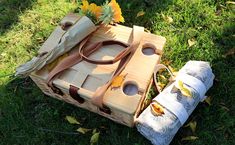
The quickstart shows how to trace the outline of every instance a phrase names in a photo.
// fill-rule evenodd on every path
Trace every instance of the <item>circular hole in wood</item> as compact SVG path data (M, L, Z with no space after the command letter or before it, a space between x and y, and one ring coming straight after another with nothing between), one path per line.
M149 55L147 56L151 55L156 54L155 51L155 49L151 47L146 47L142 49L142 53L145 55Z
M124 95L125 94L129 96L132 96L138 93L138 87L135 83L131 82L129 82L125 84L123 88Z

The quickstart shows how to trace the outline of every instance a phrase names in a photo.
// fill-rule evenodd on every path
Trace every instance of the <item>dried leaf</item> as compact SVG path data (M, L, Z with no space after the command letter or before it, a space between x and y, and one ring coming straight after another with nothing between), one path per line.
M235 2L233 1L227 1L226 4L235 4Z
M165 114L162 106L160 106L157 102L153 102L152 104L151 102L150 108L151 106L151 110L153 114L153 115L158 116L163 116L161 115Z
M195 121L191 121L186 125L183 127L190 127L190 128L194 134L196 130L197 122Z
M226 111L230 111L230 109L229 108L222 104L219 105L219 106Z
M74 117L70 116L66 116L65 120L66 119L70 124L78 124L79 125L81 123L77 121Z
M198 139L198 137L194 136L188 136L181 139L183 141L192 141Z
M111 84L111 88L117 88L121 86L124 80L126 75L118 75L120 76L116 76L112 82Z
M6 54L8 53L1 53L1 57L2 55L3 57L8 55Z
M166 20L168 23L173 23L173 18L169 16L168 17L167 15Z
M138 17L142 16L146 13L142 10L138 12L136 16L137 17Z
M146 28L144 28L144 31L148 33L151 33L151 31Z
M192 38L193 39L188 39L188 43L189 47L190 47L196 44L197 41L196 40Z
M166 65L169 65L173 62L170 60L166 60L162 62L162 63Z
M97 132L93 134L90 140L90 144L93 145L97 143L99 138L100 133L98 132Z
M228 56L233 56L235 53L235 48L233 48L229 50L222 56L225 58Z
M182 94L187 97L192 97L192 95L189 89L188 89L184 87L185 88L182 88L180 89Z
M80 127L80 129L79 127L76 131L80 132L80 133L84 134L92 130L93 129L89 129Z
M174 68L169 65L168 66L169 69L172 73L177 72Z
M179 89L180 89L180 90L182 94L183 95L187 97L192 97L192 94L190 90L184 85L182 81L179 80L178 83L179 84L175 86Z
M179 89L182 88L183 88L183 82L179 80L178 83Z
M162 14L163 19L168 23L173 23L173 18L169 16L164 16L166 15Z
M165 76L163 75L159 75L159 77L163 80L167 80Z
M226 127L222 126L218 128L217 127L216 131L222 130Z
M207 99L203 100L210 106L211 106L211 102L212 100L211 96L209 96L205 98Z
M160 88L162 91L166 85L166 84L159 82L157 84Z

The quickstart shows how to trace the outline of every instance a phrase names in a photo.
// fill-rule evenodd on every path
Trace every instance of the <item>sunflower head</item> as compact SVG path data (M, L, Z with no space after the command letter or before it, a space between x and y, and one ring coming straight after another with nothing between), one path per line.
M83 0L82 3L82 5L80 7L81 11L80 12L84 15L85 15L91 19L94 21L92 22L96 22L99 21L99 18L101 15L102 8L93 3L89 4L90 3L86 0Z
M116 1L117 0L111 0L109 3L107 2L101 7L93 3L89 4L90 3L86 0L82 0L82 4L80 7L81 11L80 9L81 14L85 15L91 19L91 20L97 24L97 23L108 24L113 23L124 22L124 19L122 15L121 9L119 5Z
M120 22L124 22L124 19L122 15L121 9L119 5L116 1L117 0L111 0L109 4L108 4L112 9L113 17L113 21L116 23Z

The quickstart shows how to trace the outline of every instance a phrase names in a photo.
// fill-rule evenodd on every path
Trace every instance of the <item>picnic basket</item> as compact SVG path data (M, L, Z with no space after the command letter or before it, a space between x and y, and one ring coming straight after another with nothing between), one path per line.
M108 82L118 67L122 67L122 58L113 63L106 64L89 62L89 60L97 60L106 61L114 59L125 49L124 46L116 42L120 42L129 46L133 40L133 28L120 25L108 25L106 26L101 26L94 32L89 37L86 42L86 44L93 45L97 44L101 41L107 41L111 40L115 42L102 46L84 59L88 57L88 61L83 60L60 72L54 76L50 81L52 88L48 83L48 77L50 77L50 73L56 67L51 64L58 65L58 61L63 61L70 55L78 53L81 48L81 43L77 44L71 51L51 63L46 65L41 69L30 74L31 78L43 92L47 95L99 114L112 120L130 127L134 126L135 120L142 110L144 101L147 96L152 83L152 77L154 68L160 61L161 56L163 52L163 47L166 41L164 37L145 32L141 32L141 38L128 61L116 77L120 76L121 82L119 87L113 87L112 84L107 86L102 98L102 104L105 106L100 106L92 102L92 98L97 90ZM56 27L56 28L40 49L39 53L49 50L59 43L62 35L71 29L67 28L62 25ZM73 14L68 14L61 22L69 20L79 19L80 16ZM70 22L68 26L72 25ZM136 27L142 29L142 27Z

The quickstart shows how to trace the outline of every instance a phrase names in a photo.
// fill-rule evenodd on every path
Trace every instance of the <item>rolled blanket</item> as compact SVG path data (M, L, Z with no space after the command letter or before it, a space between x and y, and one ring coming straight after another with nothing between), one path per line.
M153 103L148 106L139 116L136 121L136 126L139 132L148 139L155 145L166 145L170 144L170 143L180 127L182 126L196 107L200 101L204 100L206 91L211 87L213 83L214 75L210 66L208 62L198 61L190 61L186 63L186 64L179 72L176 78L176 81L171 84L170 86L165 89L157 96L153 99ZM154 104L158 104L162 109L163 113L159 115L155 114L152 108ZM184 86L186 90L190 96L184 93L181 87Z

